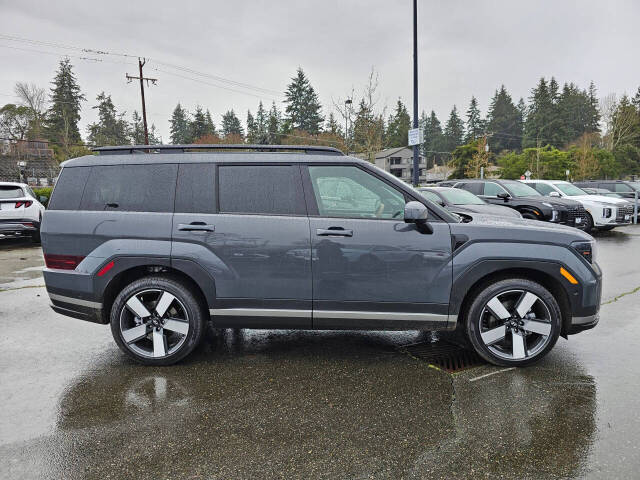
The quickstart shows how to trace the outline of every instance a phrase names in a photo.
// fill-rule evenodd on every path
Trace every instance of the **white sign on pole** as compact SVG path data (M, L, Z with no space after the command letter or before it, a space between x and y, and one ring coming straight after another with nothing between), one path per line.
M526 180L529 180L532 174L532 172L528 170L527 171L523 173L525 174L524 175Z
M423 130L419 128L414 128L416 129L410 129L408 132L408 146L411 146L418 145L424 142L423 134Z

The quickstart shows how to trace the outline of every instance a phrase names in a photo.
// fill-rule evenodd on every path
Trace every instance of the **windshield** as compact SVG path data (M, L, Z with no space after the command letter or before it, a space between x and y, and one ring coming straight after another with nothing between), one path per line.
M472 193L465 190L459 189L450 189L446 190L443 190L439 192L448 202L457 205L475 205L484 204L485 202L481 199Z
M515 197L534 196L541 196L541 194L537 191L531 187L523 183L519 182L504 182L503 186L508 189L511 194Z
M587 192L572 184L566 183L558 183L553 185L567 196L572 196L587 195Z
M629 182L629 185L633 187L632 188L638 191L640 191L640 182Z

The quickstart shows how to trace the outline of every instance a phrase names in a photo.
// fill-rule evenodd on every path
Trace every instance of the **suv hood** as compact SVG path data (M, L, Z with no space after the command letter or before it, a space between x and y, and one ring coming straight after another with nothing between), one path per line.
M580 206L580 202L574 200L570 200L565 198L542 196L529 196L525 197L514 197L520 200L525 199L529 200L533 202L548 203L555 206L569 207L573 207Z
M593 240L592 236L579 229L567 226L549 222L510 217L487 215L469 212L463 214L471 219L471 221L451 225L452 233L462 233L466 230L482 232L481 238L494 238L498 240L522 240L541 241L562 244L567 244L576 240Z
M461 214L476 213L486 215L492 215L504 217L522 218L520 214L517 210L504 206L489 204L484 204L480 205L452 205L445 207L449 210L455 213L463 213Z
M629 203L633 203L625 199L616 197L612 197L601 195L582 195L578 196L573 196L570 198L578 200L592 201L617 205Z

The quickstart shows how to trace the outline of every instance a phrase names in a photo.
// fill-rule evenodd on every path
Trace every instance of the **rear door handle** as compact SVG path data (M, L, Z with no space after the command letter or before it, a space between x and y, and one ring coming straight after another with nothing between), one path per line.
M178 224L178 230L183 231L195 231L214 232L215 230L215 225L206 224L203 222L193 222L189 224Z
M347 230L341 227L331 227L327 229L318 228L315 233L319 236L332 236L349 237L353 237L353 230Z

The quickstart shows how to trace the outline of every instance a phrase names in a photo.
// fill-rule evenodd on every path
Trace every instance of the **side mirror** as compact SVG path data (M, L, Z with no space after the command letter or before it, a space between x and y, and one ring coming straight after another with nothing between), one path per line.
M550 197L559 197L562 196L558 193L560 192L555 191L551 191L549 194Z
M501 192L503 193L498 193L497 196L498 198L502 198L506 203L510 197L511 199L511 195L510 194L506 192Z
M428 216L428 210L426 206L419 202L415 201L411 201L406 203L404 209L404 219L405 223L426 224Z

